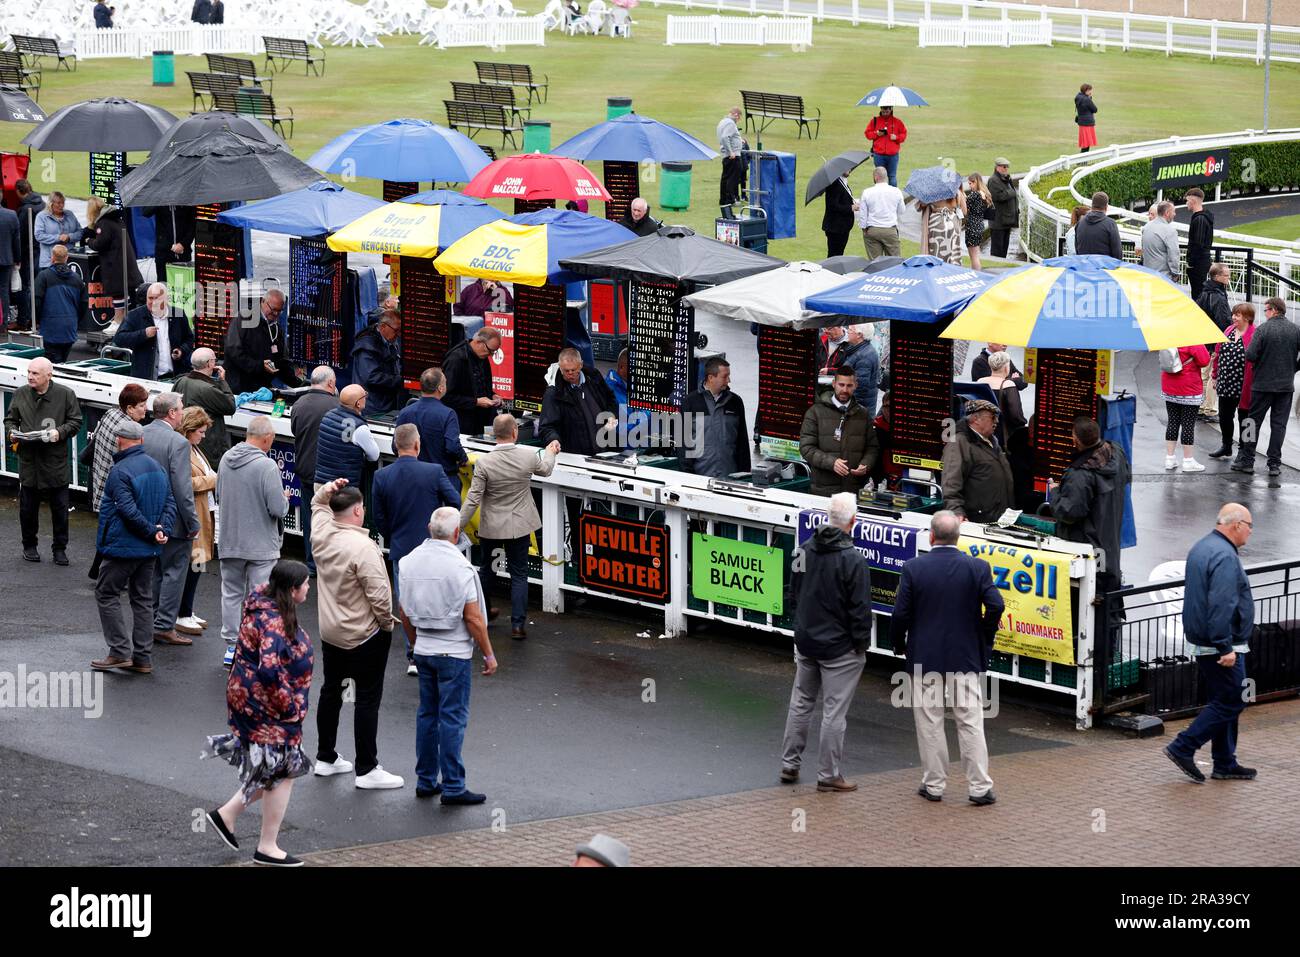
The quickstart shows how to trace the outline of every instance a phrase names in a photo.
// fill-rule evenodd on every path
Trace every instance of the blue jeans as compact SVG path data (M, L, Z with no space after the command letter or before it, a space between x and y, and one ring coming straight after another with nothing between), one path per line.
M461 749L468 720L472 659L465 659L417 654L414 659L418 670L419 690L419 705L417 715L417 785L422 789L431 790L438 784L439 772L444 796L461 794L466 790L464 766L461 757Z
M1237 766L1235 754L1239 716L1245 707L1243 692L1245 673L1245 655L1238 652L1234 666L1228 668L1218 664L1216 655L1197 656L1196 660L1202 680L1206 686L1208 703L1188 728L1181 732L1170 746L1170 750L1177 755L1190 760L1198 749L1208 741L1212 741L1213 766L1215 771L1225 771Z
M492 555L498 546L503 548L510 577L511 611L511 627L523 628L526 624L528 593L527 560L530 538L525 536L519 538L503 540L480 540L481 555L480 572L484 597L490 607L491 585L497 578L492 569Z
M899 154L889 155L884 155L872 152L872 161L876 167L883 167L888 172L888 183L892 186L897 186L897 170L899 158Z

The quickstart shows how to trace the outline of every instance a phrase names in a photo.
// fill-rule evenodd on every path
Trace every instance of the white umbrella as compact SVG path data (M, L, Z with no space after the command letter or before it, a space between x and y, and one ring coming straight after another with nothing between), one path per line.
M813 262L797 261L783 266L700 291L684 298L697 310L743 321L772 326L794 327L798 329L817 328L845 323L846 317L834 314L810 311L803 308L800 302L805 298L846 283L863 274L855 273L840 275ZM858 318L846 318L849 323L862 321Z

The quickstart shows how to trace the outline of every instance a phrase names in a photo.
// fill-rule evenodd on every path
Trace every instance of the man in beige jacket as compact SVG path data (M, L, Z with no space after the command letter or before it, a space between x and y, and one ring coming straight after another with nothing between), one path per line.
M531 494L531 476L551 474L561 444L554 440L541 450L517 445L518 427L515 418L506 412L495 417L493 425L496 448L475 462L471 487L462 505L460 516L461 528L465 527L481 507L478 529L480 546L480 572L485 599L490 601L491 583L495 577L492 567L493 555L499 547L504 550L511 581L511 638L526 639L526 617L528 592L527 559L530 536L541 527L541 520ZM497 616L497 610L489 608L489 621Z
M354 735L356 751L356 787L364 789L401 788L404 778L388 773L378 764L377 732L385 669L395 625L389 578L378 546L369 536L361 490L340 479L319 486L312 500L312 543L318 578L318 612L322 646L323 675L317 713L318 744L315 774L322 777L351 772L354 767L334 750L345 681L351 681L355 690Z

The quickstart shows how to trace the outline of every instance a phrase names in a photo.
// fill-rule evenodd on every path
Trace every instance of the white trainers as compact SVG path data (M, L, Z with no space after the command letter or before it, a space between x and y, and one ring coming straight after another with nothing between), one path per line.
M1173 470L1176 468L1177 462L1176 458L1170 454L1165 457L1165 470Z
M360 789L396 789L404 786L404 779L400 776L386 772L381 766L377 766L365 775L356 777L355 786Z
M344 759L340 756L336 756L335 762L329 763L316 761L314 771L315 775L325 777L348 773L352 771L353 767L352 763Z
M184 634L197 636L202 634L203 628L196 619L191 616L186 618L178 618L174 626L176 631Z
M1184 458L1182 462L1182 470L1184 473L1191 472L1201 472L1205 471L1205 466L1193 458Z
M208 627L208 621L196 615L191 615L189 620L197 624L200 628L205 629Z

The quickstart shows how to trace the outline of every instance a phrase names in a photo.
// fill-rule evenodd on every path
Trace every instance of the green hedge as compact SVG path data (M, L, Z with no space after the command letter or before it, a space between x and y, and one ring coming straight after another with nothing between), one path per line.
M1230 145L1231 159L1228 179L1224 185L1225 194L1249 195L1275 189L1300 189L1300 141ZM1076 185L1078 192L1085 196L1098 191L1107 192L1112 205L1131 208L1135 205L1146 205L1155 199L1155 191L1151 184L1151 158L1145 158L1116 165L1083 177ZM1165 190L1164 199L1180 202L1187 187ZM1246 183L1242 176L1248 160L1254 160L1254 180Z

